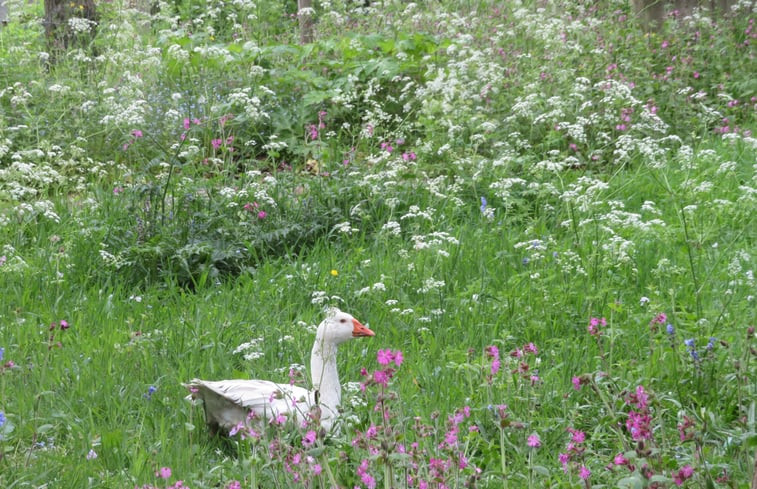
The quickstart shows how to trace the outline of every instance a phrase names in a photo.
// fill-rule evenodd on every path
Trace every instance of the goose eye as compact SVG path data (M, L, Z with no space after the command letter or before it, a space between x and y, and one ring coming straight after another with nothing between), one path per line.
M346 319L342 318L341 320L340 318L340 323L345 323L346 321Z

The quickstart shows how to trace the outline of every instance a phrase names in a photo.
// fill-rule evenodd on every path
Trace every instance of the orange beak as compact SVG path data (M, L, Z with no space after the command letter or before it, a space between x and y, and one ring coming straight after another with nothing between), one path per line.
M370 329L365 326L357 320L353 318L353 334L352 332L353 337L362 337L371 336L369 337L375 336L375 333Z

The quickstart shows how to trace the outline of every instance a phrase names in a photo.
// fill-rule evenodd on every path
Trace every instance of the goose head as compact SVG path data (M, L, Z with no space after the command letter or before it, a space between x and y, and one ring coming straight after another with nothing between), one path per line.
M329 343L334 345L338 345L354 338L370 336L376 336L373 331L361 323L351 315L336 308L331 308L328 312L326 317L319 326L316 335L323 343Z

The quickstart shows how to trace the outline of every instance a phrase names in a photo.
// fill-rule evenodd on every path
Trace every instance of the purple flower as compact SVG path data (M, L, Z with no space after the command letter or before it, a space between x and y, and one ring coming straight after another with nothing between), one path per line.
M580 470L579 471L579 476L584 480L588 480L591 475L591 471L585 466L581 466Z
M384 365L384 366L388 365L393 361L394 357L393 353L388 349L380 349L377 353L377 361L380 365Z
M309 430L305 435L303 438L302 442L303 446L308 447L312 446L315 442L317 436L315 431L313 430Z
M158 477L164 479L168 479L170 478L172 473L170 468L168 467L161 467L156 473L156 477Z
M487 199L483 196L481 196L481 203L480 210L482 214L485 214L487 206Z
M0 361L2 361L4 354L4 348L0 347Z
M528 436L527 441L527 445L530 447L537 448L541 446L541 441L538 435L539 434L532 434Z
M667 324L666 329L667 333L672 336L673 335L675 334L675 329L673 325L671 324Z
M7 419L4 413L5 412L0 411L0 428L5 425Z
M90 449L86 456L86 460L93 460L97 458L98 456L96 452L92 449Z

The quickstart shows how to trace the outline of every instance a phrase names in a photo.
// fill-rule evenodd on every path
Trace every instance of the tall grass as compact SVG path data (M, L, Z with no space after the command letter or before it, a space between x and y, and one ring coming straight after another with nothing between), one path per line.
M315 43L299 47L293 5L287 2L158 2L152 12L117 2L99 5L102 18L92 45L50 57L42 36L40 7L11 2L12 22L0 31L0 482L2 487L542 487L748 487L755 461L755 152L754 5L743 1L715 22L705 10L685 19L672 12L658 32L644 32L625 2L448 2L318 3ZM377 337L344 346L338 364L346 389L341 433L327 435L314 426L259 426L226 440L207 435L201 409L184 400L182 383L192 378L261 378L307 385L305 370L316 326L326 305L338 305L372 327Z

